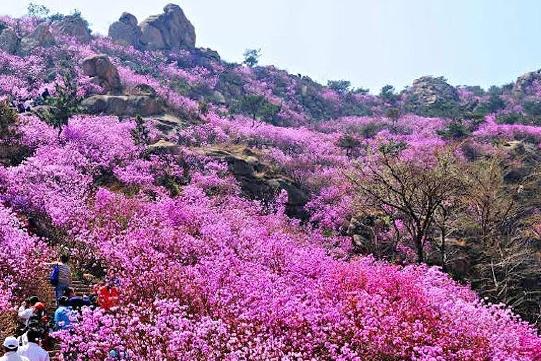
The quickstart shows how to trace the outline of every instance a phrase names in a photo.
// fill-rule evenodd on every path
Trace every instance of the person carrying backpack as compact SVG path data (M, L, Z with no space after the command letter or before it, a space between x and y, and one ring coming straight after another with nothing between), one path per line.
M60 258L60 262L52 264L53 266L50 277L50 283L55 287L55 291L56 301L63 297L66 289L70 288L71 284L71 270L68 264L69 262L69 255L62 255Z

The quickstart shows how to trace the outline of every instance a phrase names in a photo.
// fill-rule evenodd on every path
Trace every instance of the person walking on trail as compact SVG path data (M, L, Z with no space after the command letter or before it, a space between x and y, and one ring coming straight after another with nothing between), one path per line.
M4 355L0 357L0 361L31 361L26 357L18 354L19 342L15 337L10 336L5 339L3 343Z
M51 273L50 280L51 284L55 287L55 293L57 302L64 294L65 290L71 286L71 270L68 264L69 262L69 255L62 255L60 258L60 262L54 263Z
M71 312L68 306L68 298L64 296L58 300L59 306L56 310L54 314L54 320L55 330L65 330L71 328L71 320L70 318Z
M20 322L25 325L23 326L28 326L28 323L30 319L34 312L34 307L36 303L38 303L39 300L37 296L33 296L26 299L23 304L19 307L18 311L18 315Z
M28 344L19 347L18 353L22 356L26 357L30 361L51 361L48 352L43 349L38 343L41 337L39 331L31 329L27 332Z

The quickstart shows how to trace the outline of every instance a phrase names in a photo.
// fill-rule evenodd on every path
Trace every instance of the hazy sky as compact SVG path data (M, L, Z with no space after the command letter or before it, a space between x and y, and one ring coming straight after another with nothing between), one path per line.
M148 15L160 13L165 3L174 2L181 6L196 28L197 46L214 48L227 61L240 61L245 48L261 48L263 53L261 64L274 64L293 73L301 73L322 82L332 79L348 79L356 86L368 87L375 93L384 85L389 83L400 89L421 75L443 75L453 84L483 85L499 85L512 81L520 74L541 68L541 0L212 0L37 0L33 2L47 5L52 11L67 13L76 8L89 20L95 32L106 33L110 23L116 20L123 11L129 11L142 20ZM0 0L0 12L18 16L26 13L26 0Z

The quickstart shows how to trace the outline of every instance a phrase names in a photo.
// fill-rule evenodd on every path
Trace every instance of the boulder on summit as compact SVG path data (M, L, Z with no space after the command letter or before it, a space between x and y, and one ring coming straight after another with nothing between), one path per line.
M136 17L130 13L124 12L121 16L118 21L114 22L109 28L108 35L115 41L127 45L132 45L137 48L141 48L141 42L142 32L138 25L138 21Z
M173 4L169 4L164 7L164 11L162 14L150 16L139 24L135 16L126 12L122 14L118 21L114 22L109 29L109 36L115 41L124 44L131 45L138 49L157 50L169 50L183 48L195 48L196 36L194 27L185 15L183 11L178 5Z

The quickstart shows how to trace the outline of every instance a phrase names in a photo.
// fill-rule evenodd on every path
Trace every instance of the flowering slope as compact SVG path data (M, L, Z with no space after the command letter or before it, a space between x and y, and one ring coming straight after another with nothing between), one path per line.
M376 97L360 92L342 93L272 67L251 68L225 63L208 51L197 49L168 52L143 52L97 37L85 45L54 30L55 45L34 48L28 58L1 52L0 94L14 101L37 97L47 88L53 95L63 80L55 75L70 68L75 75L78 96L84 97L105 92L82 73L80 62L85 57L105 52L117 66L126 94L143 84L151 88L163 102L167 113L182 120L182 125L167 133L151 127L152 120L81 114L71 116L65 126L54 129L34 115L22 115L17 124L17 139L2 140L2 145L23 147L28 152L20 164L4 163L0 166L1 205L0 210L1 285L0 312L6 312L34 288L29 275L57 249L71 253L76 270L119 279L121 290L121 307L117 312L85 309L71 332L59 334L64 355L69 360L108 360L111 349L130 360L171 360L188 359L235 360L540 360L541 340L534 329L503 306L487 305L467 286L460 286L438 269L425 266L398 266L349 253L350 240L345 231L355 211L353 187L347 175L388 144L401 148L401 159L431 165L436 151L449 144L461 145L466 136L472 149L485 156L497 152L499 139L525 139L538 144L540 140L536 125L500 125L494 115L477 122L467 118L460 124L451 119L387 113L403 105L401 97ZM270 173L279 174L307 192L309 217L302 222L286 216L288 195L284 190L268 203L244 198L241 184L227 165L205 155L204 149L239 146L251 148ZM252 119L235 107L248 95L260 95L281 110L270 119ZM25 18L18 22L6 17L5 25L15 27L22 37L44 20ZM517 100L504 90L503 108L496 109L500 117L520 108ZM464 90L460 94L462 105L487 103L491 98ZM133 135L142 124L148 128L148 139L142 142ZM31 221L31 233L16 220L17 216ZM172 142L168 150L156 148L157 140ZM461 148L457 157L465 162L465 151ZM333 117L338 119L320 123L314 121Z

